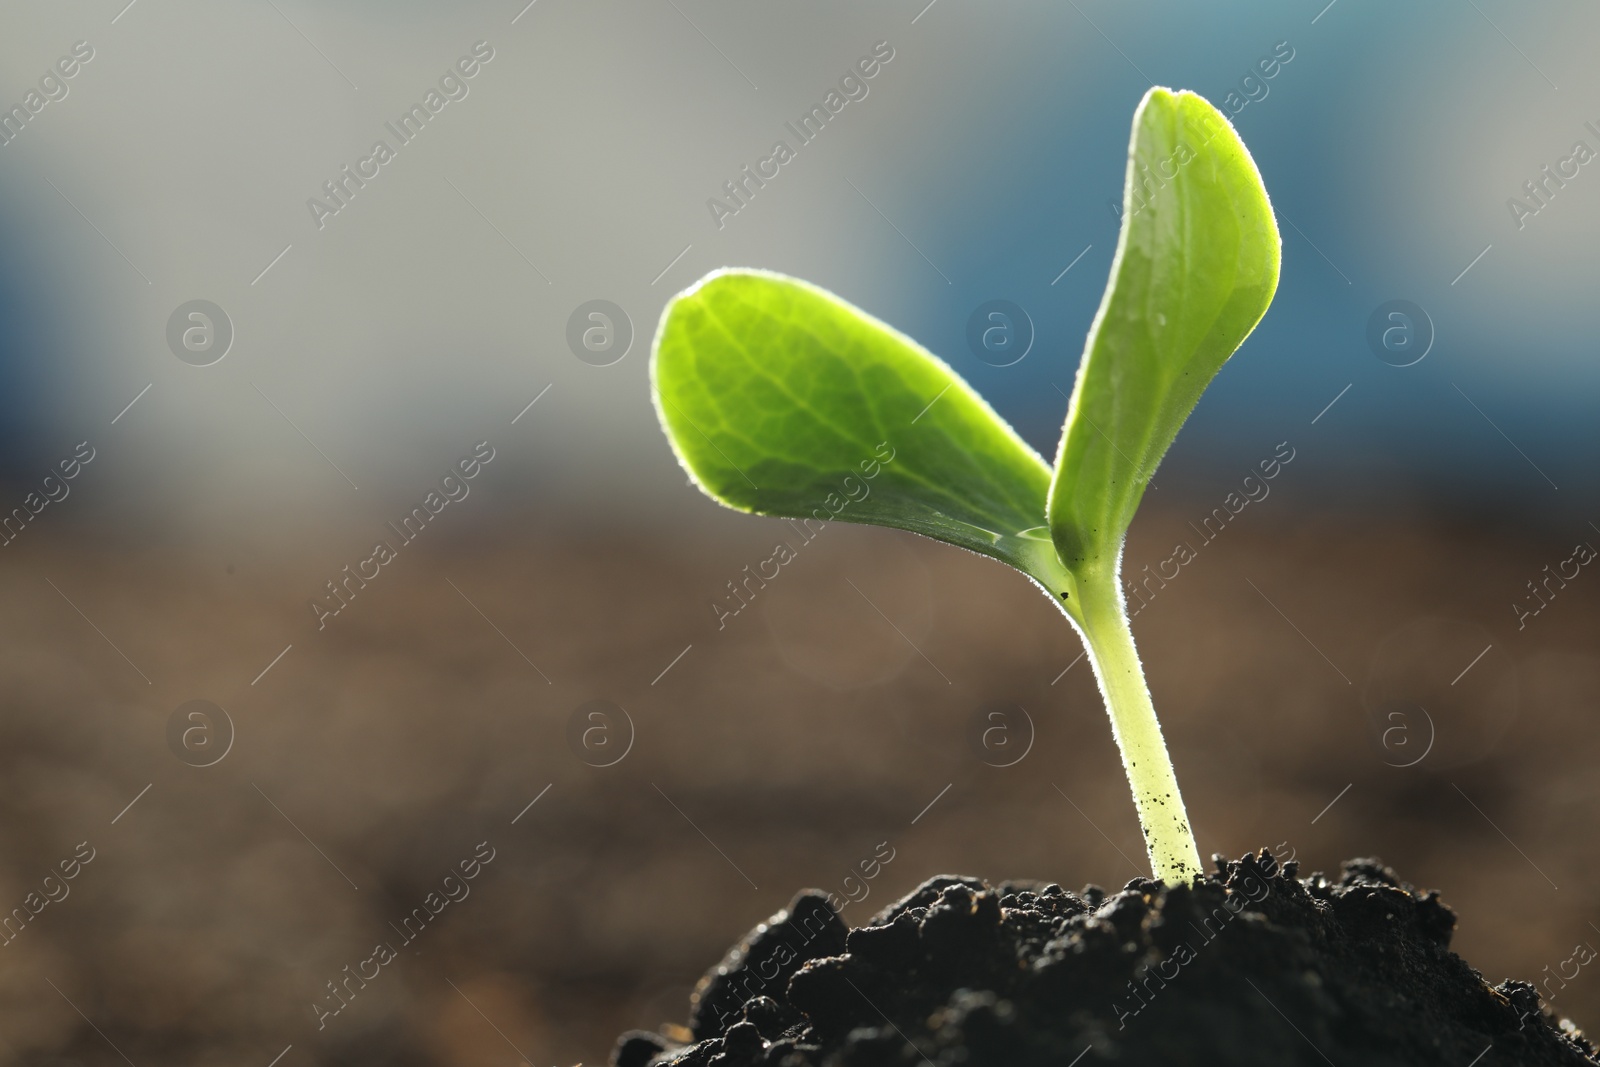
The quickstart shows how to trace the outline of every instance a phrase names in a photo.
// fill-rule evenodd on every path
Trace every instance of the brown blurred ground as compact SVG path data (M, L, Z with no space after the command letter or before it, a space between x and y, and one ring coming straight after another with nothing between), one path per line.
M498 519L493 537L417 543L319 634L304 601L331 574L323 557L237 560L232 572L177 549L113 550L84 538L31 546L26 566L2 571L0 908L17 907L85 839L96 859L0 955L0 1054L17 1063L116 1063L211 1064L313 1064L602 1064L618 1030L683 1018L689 986L733 940L805 885L859 895L844 879L886 841L895 856L845 914L856 922L937 871L1118 885L1144 870L1134 813L1089 670L1068 625L1040 592L996 564L904 534L830 526L719 633L709 601L792 532L772 520L746 520L733 539L688 548L658 533L539 539L537 521ZM1584 572L1519 634L1509 602L1577 539L1500 536L1434 520L1313 517L1264 508L1205 548L1134 622L1204 854L1288 843L1308 871L1377 853L1416 883L1441 889L1460 914L1457 948L1489 978L1538 978L1596 932L1600 866L1591 842L1600 755L1600 578ZM485 839L497 853L472 886L319 1032L310 1005L415 907ZM222 704L238 728L233 750L213 768L186 767L167 748L168 716L196 696ZM595 697L617 701L637 728L631 752L613 767L587 766L567 742L572 711ZM1032 750L1015 767L985 767L972 723L990 701L1019 703L1038 727ZM1192 511L1151 498L1129 551L1130 571L1166 557ZM1579 1022L1600 1022L1600 978L1583 972L1554 1001ZM250 681L288 643L294 646L256 685Z

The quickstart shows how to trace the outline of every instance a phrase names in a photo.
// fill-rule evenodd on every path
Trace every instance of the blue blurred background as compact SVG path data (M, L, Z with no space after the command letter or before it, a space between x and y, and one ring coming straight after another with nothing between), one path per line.
M1128 116L1149 82L1195 89L1233 112L1284 220L1284 280L1271 314L1207 396L1173 456L1174 472L1192 474L1295 433L1317 435L1308 474L1336 505L1380 506L1400 498L1578 514L1594 482L1596 376L1590 291L1600 207L1587 166L1520 228L1506 202L1581 139L1598 149L1589 6L1444 3L1015 4L992 8L942 1L910 21L902 3L829 8L638 8L542 1L512 25L487 9L328 7L149 5L111 23L87 3L16 9L1 47L14 98L79 38L96 56L0 155L5 470L22 478L151 383L141 444L116 493L165 510L194 483L232 485L227 504L248 509L309 491L340 499L341 482L261 398L267 395L376 502L388 487L409 493L430 455L552 384L534 446L514 458L540 493L599 507L618 494L660 493L668 460L646 405L646 345L663 300L707 270L725 264L765 266L815 279L919 338L965 374L1049 456L1072 374L1114 250ZM497 50L455 102L339 215L318 228L305 204L478 39ZM719 227L707 205L880 40L895 57L782 175ZM213 299L232 317L238 338L224 363L198 370L171 359L161 330L168 312L189 298ZM593 297L616 301L633 320L633 351L607 369L578 364L563 341L567 314ZM968 350L967 317L995 297L1021 305L1037 335L1021 363L992 368ZM1390 367L1366 343L1368 316L1393 298L1421 306L1436 337L1420 364ZM1275 51L1294 57L1262 79L1256 65Z

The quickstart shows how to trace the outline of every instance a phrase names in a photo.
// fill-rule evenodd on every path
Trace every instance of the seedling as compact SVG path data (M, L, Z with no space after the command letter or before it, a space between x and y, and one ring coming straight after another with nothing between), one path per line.
M1152 474L1205 388L1265 313L1277 286L1281 239L1257 167L1227 119L1199 95L1153 88L1134 113L1120 236L1106 290L1088 335L1053 469L954 370L903 334L812 284L768 272L717 270L669 302L655 340L651 372L658 415L680 461L703 492L737 511L802 519L833 517L907 530L1001 560L1041 585L1076 627L1084 642L1110 716L1156 877L1174 885L1202 875L1199 856L1130 630L1120 573L1125 534ZM874 449L887 440L894 462L876 466ZM864 497L863 475L875 477Z

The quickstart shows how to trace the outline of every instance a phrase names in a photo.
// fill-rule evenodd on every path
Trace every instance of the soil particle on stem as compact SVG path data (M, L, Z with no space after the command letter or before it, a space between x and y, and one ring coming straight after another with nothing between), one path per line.
M937 876L860 927L850 931L820 893L808 890L739 943L698 983L685 1043L641 1030L622 1035L611 1061L619 1067L1089 1067L1094 1064L1305 1067L1536 1067L1600 1063L1584 1034L1542 1008L1535 987L1518 981L1492 986L1448 948L1456 917L1434 892L1419 891L1372 858L1346 862L1339 878L1305 877L1264 850L1234 862L1214 857L1218 870L1191 886L1170 887L1142 877L1111 894L1091 885L1078 895L1051 884Z

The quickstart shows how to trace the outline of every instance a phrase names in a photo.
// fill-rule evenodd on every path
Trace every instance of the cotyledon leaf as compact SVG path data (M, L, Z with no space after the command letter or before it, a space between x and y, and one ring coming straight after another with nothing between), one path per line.
M950 367L899 332L815 285L766 271L715 271L668 303L658 330L652 361L653 390L660 419L677 456L696 484L716 500L738 510L804 520L866 523L908 530L999 559L1037 577L1058 571L1044 525L1050 467Z
M1278 282L1281 241L1271 206L1255 163L1226 118L1198 94L1153 88L1135 113L1126 178L1122 227L1108 286L1089 334L1065 424L1050 491L1048 524L1062 563L1079 577L1114 567L1127 528L1155 468L1210 381L1265 314Z

